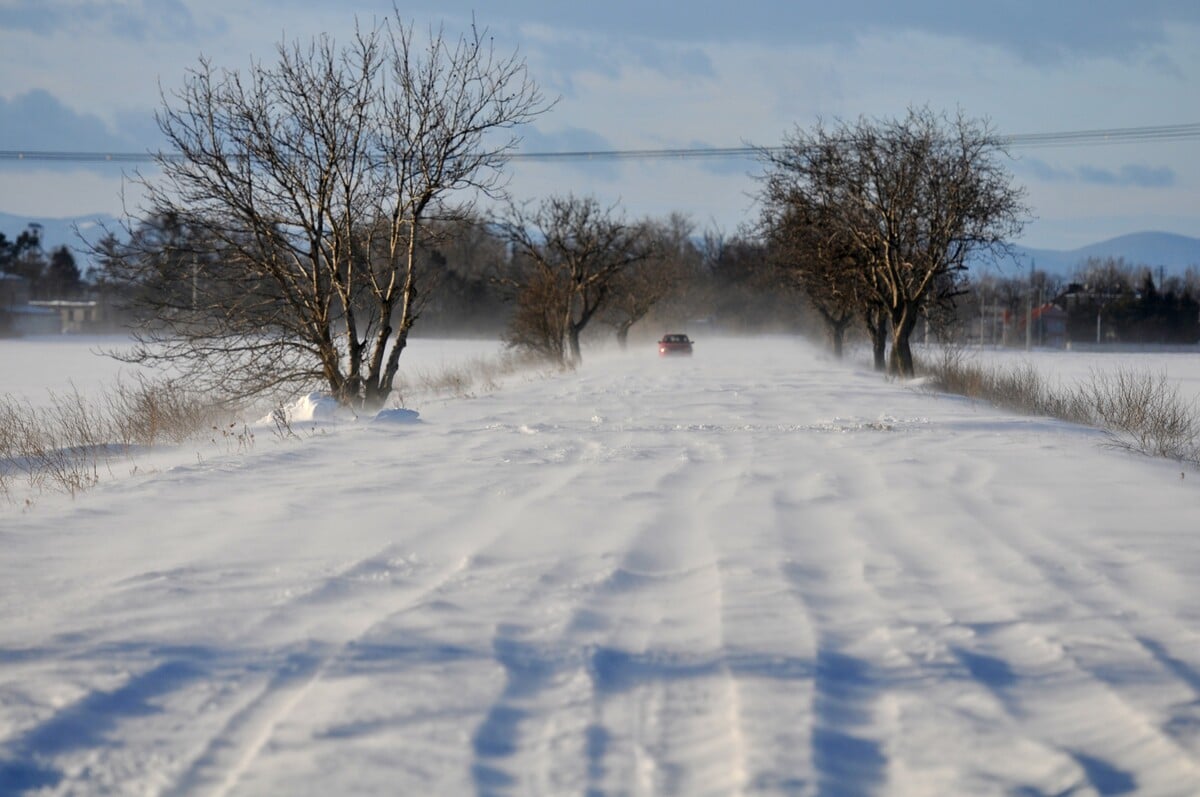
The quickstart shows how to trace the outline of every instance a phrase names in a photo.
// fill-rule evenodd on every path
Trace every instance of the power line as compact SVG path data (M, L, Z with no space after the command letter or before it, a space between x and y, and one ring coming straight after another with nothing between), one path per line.
M126 163L149 162L155 161L157 156L152 153L110 152L88 151L14 150L0 150L0 160L14 161L71 162L103 162Z
M1200 141L1200 123L1189 124L1006 135L999 136L1001 142L1014 149L1114 145L1153 142ZM740 146L736 147L706 147L612 150L588 150L557 152L514 152L507 157L512 161L539 162L594 160L645 160L755 158L764 152L777 153L783 150L779 147ZM0 150L0 161L100 163L149 163L162 158L177 159L182 156L171 153L156 154L152 153L45 150Z
M1183 141L1200 139L1200 124L1185 124L1179 125L1105 129L1039 134L1020 134L1002 137L1014 148L1031 148L1047 146L1096 145L1133 143L1152 141Z

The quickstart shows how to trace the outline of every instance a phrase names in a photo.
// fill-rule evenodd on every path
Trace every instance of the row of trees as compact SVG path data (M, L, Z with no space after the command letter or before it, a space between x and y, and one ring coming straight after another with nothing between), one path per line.
M983 124L917 109L902 120L848 124L793 133L779 150L765 150L760 229L729 239L713 234L698 238L686 218L629 221L591 197L564 195L521 206L505 201L501 167L518 140L514 131L551 107L517 56L498 53L484 30L454 38L434 29L425 36L395 16L359 32L348 47L325 38L279 47L273 63L254 63L246 73L219 70L204 60L164 102L158 123L174 156L160 158L161 178L143 183L146 213L93 247L106 285L126 296L140 312L135 361L169 364L198 386L244 396L286 385L322 381L343 403L370 408L387 399L412 328L425 311L508 300L507 340L569 365L580 362L583 331L599 319L613 325L620 340L650 311L688 313L703 305L718 313L795 320L798 290L816 308L838 350L846 330L856 320L871 334L879 366L890 343L890 371L901 376L913 373L909 338L919 318L935 319L954 300L965 258L979 249L998 248L1021 227L1021 196L1000 164L1001 142ZM481 195L508 210L485 221L472 204Z
M500 216L430 220L413 254L425 288L416 304L423 329L434 334L498 334L510 343L568 366L580 362L583 333L612 334L625 347L631 328L650 315L669 327L719 318L727 330L795 329L796 299L780 297L765 265L764 245L742 236L725 237L712 231L701 235L684 215L627 220L617 207L602 206L593 196L562 195L521 206L512 205ZM142 219L125 239L111 234L93 248L98 264L94 288L114 304L127 308L147 334L163 335L164 318L176 325L169 333L179 335L182 320L192 318L202 329L223 323L223 313L237 312L245 325L271 329L271 313L254 307L272 308L285 300L260 279L246 285L244 270L226 253L220 240L203 229L184 226L177 215ZM252 292L259 298L254 305L243 297Z
M579 363L583 330L599 319L614 325L619 339L702 263L689 223L680 218L633 221L591 197L566 195L523 206L506 202L500 168L517 141L514 131L550 107L516 55L497 54L486 32L474 29L456 40L435 29L425 36L395 17L358 33L350 47L338 47L330 39L279 47L273 64L255 63L248 73L218 70L203 59L178 92L164 99L158 123L176 156L160 158L161 179L143 182L146 212L94 244L103 289L126 297L138 322L132 361L169 365L195 385L237 397L320 380L346 405L378 407L389 395L412 328L425 313L454 312L509 301L508 341L568 364ZM495 218L482 219L472 203L482 195L508 211Z
M39 229L33 225L21 232L11 240L0 231L0 274L23 278L28 286L30 298L39 299L69 298L80 294L84 287L81 273L71 249L65 245L56 247L47 253L42 249Z
M888 343L891 351L885 367L896 376L912 376L914 368L910 338L920 319L939 326L950 319L954 298L962 291L967 258L986 250L1003 255L1007 242L1020 231L1027 210L1002 161L1005 154L1003 142L985 123L959 116L950 120L927 109L914 109L903 120L854 122L794 131L780 149L764 151L767 168L761 193L761 230L780 273L806 296L824 322L835 352L840 353L846 330L857 321L872 340L876 367L883 370Z

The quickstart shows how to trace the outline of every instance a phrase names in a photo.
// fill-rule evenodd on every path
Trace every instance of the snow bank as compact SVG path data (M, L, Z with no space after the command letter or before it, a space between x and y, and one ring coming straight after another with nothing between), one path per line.
M311 392L259 419L258 425L275 425L278 411L282 413L287 423L300 423L317 421L322 422L353 420L355 416L350 410L340 405L331 395L318 392Z
M372 423L383 424L411 424L419 422L419 412L415 410L402 408L380 410L372 420Z
M341 405L329 394L317 392L311 392L280 408L276 411L261 418L257 423L261 425L273 426L277 423L276 412L282 412L287 423L325 423L352 422L361 419L352 410ZM370 418L370 422L377 424L411 424L419 421L419 412L413 409L401 408L383 409Z

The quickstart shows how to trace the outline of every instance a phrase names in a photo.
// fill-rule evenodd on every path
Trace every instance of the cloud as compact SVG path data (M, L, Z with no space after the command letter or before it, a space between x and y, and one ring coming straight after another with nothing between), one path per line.
M1176 174L1170 167L1150 167L1142 165L1133 164L1121 166L1117 171L1089 166L1083 166L1078 169L1079 177L1083 182L1100 185L1120 187L1159 188L1173 187L1176 182Z
M1053 166L1041 159L1024 157L1017 162L1017 170L1043 182L1052 183L1077 183L1111 187L1134 188L1169 188L1178 184L1177 172L1169 166L1154 167L1141 164L1127 164L1114 168L1109 168L1086 164L1069 169Z
M846 10L872 8L876 15L873 29L905 28L995 45L1018 54L1025 60L1036 63L1052 63L1075 56L1125 58L1141 55L1167 43L1168 27L1174 23L1200 24L1200 5L1173 2L1169 0L1147 0L1134 4L1119 0L1009 0L1003 3L965 4L948 0L923 0L900 4L880 0L852 1L840 6Z
M521 129L522 143L519 150L524 153L548 153L606 151L614 149L610 141L595 131L574 127L566 127L553 132L544 132L533 126L528 126Z
M1039 180L1047 182L1057 182L1074 180L1076 176L1072 171L1055 167L1038 158L1022 157L1016 161L1018 171L1025 173Z
M697 47L683 48L668 46L646 40L631 42L631 51L639 66L659 73L669 78L694 80L715 77L715 72L712 61L705 51Z
M0 171L0 193L3 203L0 210L14 214L43 220L58 219L104 212L119 216L122 212L122 198L134 209L142 199L141 187L132 181L120 164L60 164L30 163L27 167L13 168L7 164Z
M74 151L123 151L138 149L130 139L114 133L99 117L74 111L49 92L41 89L34 89L10 100L0 99L0 148L11 150Z
M547 89L568 97L581 96L580 83L589 77L615 81L634 70L675 81L694 83L712 79L716 73L711 57L702 47L682 45L637 37L629 37L616 40L610 37L575 31L549 28L537 23L506 34L519 42L532 70Z
M632 37L689 43L746 42L793 45L849 42L866 33L913 30L996 44L1036 62L1056 61L1071 55L1126 57L1165 42L1167 27L1173 23L1200 24L1200 4L1161 0L1054 0L1008 0L1002 3L964 3L960 0L842 0L836 3L762 2L730 6L727 0L694 0L688 3L646 3L641 0L607 0L603 3L565 3L554 0L511 0L500 10L479 15L481 23L496 18L515 23L535 21L547 27L580 31L622 40ZM470 15L478 6L474 0L409 3L405 13Z
M136 0L132 2L117 0L12 0L0 8L0 29L22 31L48 37L64 31L103 31L112 36L139 41L158 39L194 41L203 33L212 34L220 32L224 26L220 23L203 30L183 0Z
M64 4L51 2L40 3L35 0L13 0L15 1L0 7L0 30L28 32L46 36L59 29L63 24L67 9Z

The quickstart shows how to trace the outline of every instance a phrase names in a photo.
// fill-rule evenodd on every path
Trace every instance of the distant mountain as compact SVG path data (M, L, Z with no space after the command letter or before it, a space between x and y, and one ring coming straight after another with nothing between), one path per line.
M101 236L100 228L105 225L111 229L117 229L117 218L109 214L101 213L65 218L40 218L19 216L0 212L0 230L9 241L15 240L31 224L41 224L41 237L43 250L48 251L64 245L74 250L80 250L84 245L80 238L81 233L88 242Z
M1121 258L1133 265L1150 267L1155 270L1161 267L1167 276L1182 274L1188 266L1200 266L1200 239L1166 232L1138 232L1117 237L1071 250L1059 250L1016 247L1020 266L1007 265L1004 271L1027 270L1031 259L1037 269L1065 277L1070 276L1077 266L1090 257L1107 258Z

